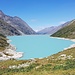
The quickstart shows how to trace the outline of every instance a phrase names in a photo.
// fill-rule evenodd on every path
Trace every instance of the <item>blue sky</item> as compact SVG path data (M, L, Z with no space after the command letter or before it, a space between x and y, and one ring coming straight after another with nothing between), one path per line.
M12 16L17 16L24 20L25 22L35 30L39 30L46 27L54 26L59 25L65 22L70 20L75 19L75 0L0 0L0 10L1 10L6 14Z

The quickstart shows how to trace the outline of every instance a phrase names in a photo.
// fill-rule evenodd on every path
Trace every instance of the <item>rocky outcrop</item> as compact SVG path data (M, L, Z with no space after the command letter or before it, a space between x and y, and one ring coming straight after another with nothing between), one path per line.
M12 45L10 45L7 47L6 48L4 51L0 52L0 60L4 60L15 59L21 58L23 56L23 52L16 52L16 47Z

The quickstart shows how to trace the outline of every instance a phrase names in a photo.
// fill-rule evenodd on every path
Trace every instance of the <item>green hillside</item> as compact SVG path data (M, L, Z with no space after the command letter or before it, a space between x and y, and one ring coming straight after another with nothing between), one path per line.
M75 20L74 20L72 21L71 22L71 23L63 28L57 31L57 32L50 36L57 37L69 38L74 39L75 37Z
M75 75L75 48L70 48L72 49L63 50L63 51L48 57L42 59L38 59L38 58L34 60L9 60L0 62L1 66L0 64L0 75ZM23 65L24 64L29 64L29 66L25 67L20 67L18 68L19 65ZM12 68L9 68L9 66L12 66ZM15 68L13 67L16 66Z

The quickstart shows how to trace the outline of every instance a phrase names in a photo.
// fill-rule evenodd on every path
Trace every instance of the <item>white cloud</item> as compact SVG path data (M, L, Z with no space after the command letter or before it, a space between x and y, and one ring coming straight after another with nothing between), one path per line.
M37 19L32 19L29 21L33 22L37 22Z
M63 21L59 22L59 24L63 24L67 22L66 21Z
M45 28L47 28L55 25L42 25L44 26L39 25L41 26L37 26L33 28L36 32L41 30Z
M33 28L36 32L41 30L45 27L39 26L37 26Z

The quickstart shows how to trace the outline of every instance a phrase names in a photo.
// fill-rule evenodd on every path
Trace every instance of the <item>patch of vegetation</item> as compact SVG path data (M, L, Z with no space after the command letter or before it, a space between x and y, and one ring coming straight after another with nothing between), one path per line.
M59 59L57 63L57 61L55 62L46 62L45 64L43 63L41 64L42 61L46 61L45 57L44 59L37 59L37 61L33 63L31 63L28 67L14 68L16 69L11 68L11 69L7 67L11 65L11 66L21 64L29 62L28 63L32 62L31 61L27 60L13 60L1 61L0 64L0 75L39 75L37 74L42 75L42 74L45 75L74 75L75 73L75 60L73 59L60 60ZM61 65L61 61L65 63L63 63ZM50 58L49 56L47 59ZM51 60L54 61L56 60Z
M42 65L36 70L39 71L45 71L43 70L47 71L50 71L52 66L51 64L45 64L47 65Z
M0 35L0 51L6 50L5 49L9 44L8 42L7 44L7 40L6 36L5 36L1 34Z
M11 69L7 67L15 65L23 64L28 62L29 63L32 61L28 60L14 60L0 61L0 75L75 75L75 58L74 60L75 57L74 56L75 52L74 54L75 50L74 52L75 48L70 48L72 49L65 50L61 52L58 53L46 58L40 59L34 59L37 60L33 63L31 63L28 67L14 68L16 69L11 68ZM63 55L61 54L72 55L73 57L73 59L64 59L66 60L59 59L61 60L57 59L60 55Z
M62 68L65 70L70 69L74 69L75 67L75 60L67 60L67 62L66 62L64 67Z

